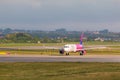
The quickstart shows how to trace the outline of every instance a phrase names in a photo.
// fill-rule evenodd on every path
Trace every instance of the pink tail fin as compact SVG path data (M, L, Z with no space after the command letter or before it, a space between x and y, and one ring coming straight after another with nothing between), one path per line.
M84 34L82 32L80 39L80 43L82 46L82 42L83 36Z

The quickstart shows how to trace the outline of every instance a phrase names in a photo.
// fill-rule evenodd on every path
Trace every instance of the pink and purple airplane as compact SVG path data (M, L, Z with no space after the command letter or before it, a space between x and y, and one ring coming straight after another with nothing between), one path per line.
M82 41L83 37L83 33L80 38L80 44L68 44L64 45L64 47L60 49L59 53L60 51L60 54L62 54L66 53L66 55L69 55L70 52L80 52L80 55L82 55L86 54L86 50L85 52Z

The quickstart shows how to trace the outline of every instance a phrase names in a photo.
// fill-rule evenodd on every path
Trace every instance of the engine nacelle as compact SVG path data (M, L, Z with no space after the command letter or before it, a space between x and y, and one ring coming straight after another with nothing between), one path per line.
M59 50L60 55L61 54L64 54L64 49L63 48Z
M80 50L80 55L85 55L86 53L85 49L84 51L83 49L81 52Z

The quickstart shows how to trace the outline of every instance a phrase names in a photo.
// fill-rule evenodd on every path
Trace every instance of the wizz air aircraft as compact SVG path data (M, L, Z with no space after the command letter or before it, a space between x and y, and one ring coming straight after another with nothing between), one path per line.
M60 49L59 53L60 51L60 54L62 54L66 53L66 55L69 55L70 52L80 52L80 55L84 55L86 52L84 49L82 42L83 37L83 33L80 38L80 44L68 44L64 45L64 47Z

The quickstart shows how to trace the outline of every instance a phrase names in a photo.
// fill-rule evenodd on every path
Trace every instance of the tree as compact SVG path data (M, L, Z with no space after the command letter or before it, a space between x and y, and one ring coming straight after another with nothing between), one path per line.
M6 40L12 42L18 43L19 41L19 43L28 42L32 42L34 38L29 34L25 33L13 33L11 34L7 34L5 37Z

